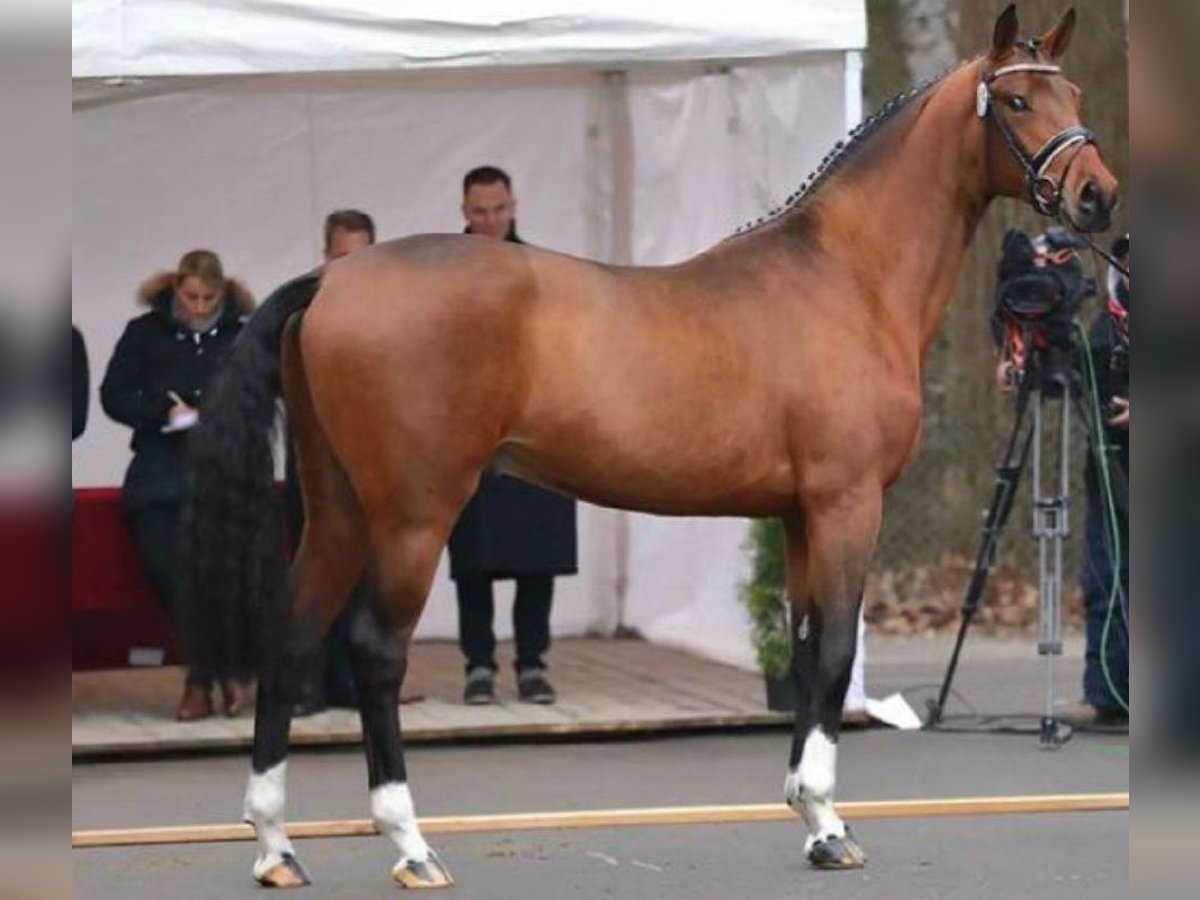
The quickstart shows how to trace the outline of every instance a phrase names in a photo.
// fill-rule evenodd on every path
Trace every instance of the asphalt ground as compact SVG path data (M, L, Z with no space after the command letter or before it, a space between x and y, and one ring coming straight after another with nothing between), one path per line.
M868 868L855 872L813 872L802 860L803 829L799 822L623 827L438 835L430 839L458 882L447 897L536 900L555 898L864 898L1127 897L1129 814L1125 812L1080 813L857 821L852 827L869 855ZM790 736L783 730L579 742L415 746L408 751L409 775L419 815L430 816L780 802ZM843 801L1128 791L1128 741L1124 735L1078 734L1057 752L1042 751L1034 734L899 732L877 729L842 734L837 798ZM242 755L78 764L73 769L73 822L76 829L231 823L238 821L248 762ZM241 843L73 850L75 898L231 898L261 896L249 877L254 845ZM294 753L289 766L289 820L367 818L365 767L360 751L340 750ZM298 840L296 849L316 879L300 896L374 899L396 889L388 876L395 852L383 837ZM981 647L957 681L968 702L981 713L1027 714L1001 724L1033 726L1040 708L1041 669L1023 648ZM938 680L945 649L913 645L911 653L893 654L888 669L869 681L873 694ZM1078 673L1077 661L1067 660L1061 678L1067 700ZM929 689L909 693L917 706Z
M1086 896L1095 898L1128 894L1127 813L1090 813L860 821L853 826L871 859L866 870L850 874L809 871L801 856L803 833L799 822L680 826L656 826L439 836L430 839L459 882L452 895L474 898L793 896L910 897ZM409 753L410 777L420 816L770 802L780 800L789 738L777 732L592 743L416 748ZM857 800L1127 791L1129 750L1123 737L1078 735L1057 752L1041 751L1033 736L911 733L864 731L842 736L838 799ZM246 771L244 758L214 757L75 767L74 824L76 829L237 822ZM250 897L256 891L248 876L254 846L238 843L74 850L74 897ZM357 752L296 754L289 767L290 819L366 818L365 765ZM381 837L300 841L296 847L316 879L312 897L376 897L388 889L392 847Z

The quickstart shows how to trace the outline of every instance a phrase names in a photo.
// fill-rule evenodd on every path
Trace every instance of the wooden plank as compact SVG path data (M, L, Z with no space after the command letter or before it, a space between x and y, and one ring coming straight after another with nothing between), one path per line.
M608 645L590 645L575 651L578 658L585 664L596 683L608 684L617 679L631 687L636 698L656 697L683 708L703 708L735 713L761 711L765 705L760 678L721 664L694 658L673 650L657 647L648 653L640 642L615 641ZM731 683L740 685L751 682L757 690L757 700L748 701L746 689L734 694L728 689ZM679 701L684 698L689 702L685 704Z
M625 732L637 734L701 729L788 726L792 720L789 714L768 712L737 714L709 713L683 714L660 705L640 711L614 704L596 709L592 715L555 722L512 721L494 724L468 724L464 721L406 727L404 734L406 743L414 744L452 740L484 740L495 737L592 736ZM72 750L75 757L95 757L130 754L152 754L175 750L216 749L246 749L253 743L248 726L246 732L235 735L198 736L178 733L160 738L150 735L74 733ZM362 739L361 730L356 728L343 731L299 731L291 735L291 746L359 745Z
M751 804L743 805L676 807L432 817L419 820L425 835L509 831L636 826L665 826L790 821L796 814L781 804ZM846 802L837 804L837 811L846 820L1054 813L1128 810L1129 793L1067 794ZM86 830L72 832L72 847L79 848L248 841L255 837L249 825L202 825L188 826ZM369 820L331 820L293 823L286 828L292 838L328 838L372 835L377 832Z
M771 725L787 718L763 710L758 677L676 651L638 641L570 639L556 643L555 678L564 700L552 709L527 708L510 700L511 687L502 678L500 706L488 708L466 708L457 703L461 668L455 644L415 644L412 668L420 672L410 689L418 687L430 700L401 710L407 740L414 742L460 738L473 740L514 736L604 735L625 730L635 732ZM233 748L250 746L252 719L180 725L158 712L139 714L121 710L83 711L78 709L73 721L73 751L77 756L203 748ZM295 722L291 740L296 747L361 743L361 728L355 715L333 711ZM146 676L174 690L178 672L137 674Z
M673 675L664 679L661 673L652 671L652 667L639 667L611 661L604 663L594 663L589 670L593 685L603 685L603 694L625 706L644 708L651 706L663 707L685 713L701 712L736 713L746 712L744 705L736 706L727 704L725 700L715 701L689 684L689 679ZM703 680L698 676L690 681Z

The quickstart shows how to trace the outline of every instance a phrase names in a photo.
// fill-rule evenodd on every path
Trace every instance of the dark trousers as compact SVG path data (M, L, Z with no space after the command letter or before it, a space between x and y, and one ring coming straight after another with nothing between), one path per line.
M212 675L194 662L196 654L191 651L194 637L189 631L189 622L180 607L178 594L180 565L179 552L181 509L177 503L159 503L137 509L127 514L127 519L132 528L143 569L160 602L171 619L188 668L187 684L210 687L213 681Z
M527 575L516 577L517 588L513 612L513 621L517 654L516 669L544 668L543 656L550 646L549 620L553 593L553 575ZM486 576L468 576L457 579L456 583L459 612L459 644L466 658L466 668L486 667L496 671L495 652L493 579Z
M1129 584L1127 519L1118 512L1117 536L1120 558L1119 584L1121 589L1116 598L1112 597L1114 574L1111 528L1099 488L1089 476L1087 480L1087 501L1083 571L1081 581L1085 600L1086 650L1083 683L1084 700L1098 709L1117 713L1122 710L1109 685L1109 679L1124 701L1128 704L1128 644L1127 611ZM1108 625L1107 642L1104 635L1106 621ZM1108 679L1104 673L1105 662L1108 670Z

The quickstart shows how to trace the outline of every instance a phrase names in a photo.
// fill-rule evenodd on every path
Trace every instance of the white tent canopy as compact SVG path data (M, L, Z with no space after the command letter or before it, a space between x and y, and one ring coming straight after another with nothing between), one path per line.
M696 253L781 201L860 116L859 50L866 40L862 0L756 0L716 10L705 4L512 0L370 2L366 0L74 0L74 317L88 343L96 385L125 322L137 312L131 298L139 281L195 246L209 247L260 296L320 261L320 221L331 208L359 207L373 214L381 239L462 229L457 194L462 173L481 162L500 165L513 175L521 234L532 243L607 262L666 264ZM580 506L581 575L560 581L552 624L557 635L632 627L653 639L740 664L752 664L744 620L735 592L745 569L743 520L665 519ZM128 462L128 430L106 419L94 396L88 431L72 448L76 486L118 485ZM451 637L456 621L453 590L441 570L418 634ZM510 633L504 605L499 606L498 633Z
M751 3L713 4L682 0L603 0L403 0L73 0L73 78L141 77L455 68L490 69L533 65L606 66L678 61L764 59L810 52L861 49L866 41L865 9L861 0L755 0Z

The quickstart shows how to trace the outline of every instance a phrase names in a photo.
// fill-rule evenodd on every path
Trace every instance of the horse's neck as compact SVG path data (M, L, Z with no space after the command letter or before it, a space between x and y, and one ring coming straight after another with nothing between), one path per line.
M823 248L836 265L853 270L862 301L876 305L892 329L900 329L902 341L923 359L950 299L971 238L988 201L982 129L970 106L976 72L973 64L948 76L887 132L878 135L879 145L868 148L869 161L846 170L842 187L822 205L820 225Z

